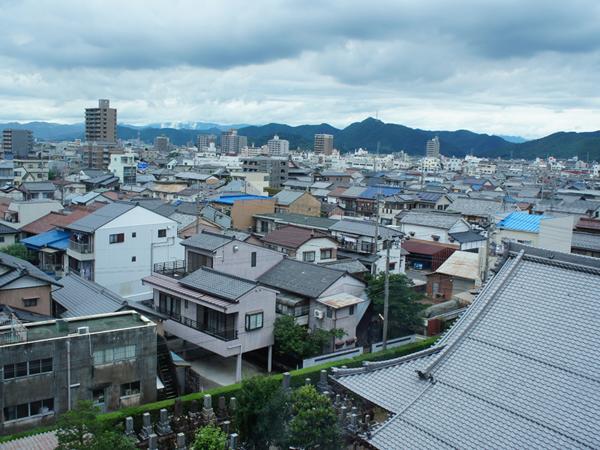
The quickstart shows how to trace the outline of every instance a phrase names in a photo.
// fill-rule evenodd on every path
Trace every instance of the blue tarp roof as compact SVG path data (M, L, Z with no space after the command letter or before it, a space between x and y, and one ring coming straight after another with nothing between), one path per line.
M535 215L518 212L513 212L497 223L497 228L501 228L510 230L532 232L536 233L539 232L540 224L541 220L548 218L548 216L540 215Z
M249 195L225 195L212 200L217 203L228 204L232 204L236 201L243 200L265 200L271 198L267 196Z
M47 247L59 250L67 250L70 234L69 232L60 230L50 230L50 231L24 239L19 242L23 243L28 248L34 250L39 250Z

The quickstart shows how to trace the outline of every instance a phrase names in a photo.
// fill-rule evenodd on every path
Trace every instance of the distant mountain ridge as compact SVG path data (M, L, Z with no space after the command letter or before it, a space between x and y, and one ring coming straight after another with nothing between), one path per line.
M507 141L523 139L515 136L498 136L471 132L467 130L447 131L436 131L416 129L393 123L386 123L370 117L360 122L355 122L343 129L339 129L328 124L291 126L285 124L271 123L264 125L245 126L238 128L239 134L247 136L249 144L263 145L276 134L281 138L289 140L291 148L313 149L314 134L321 133L332 134L334 138L334 146L345 153L358 148L363 148L373 152L377 149L379 142L379 151L383 154L402 150L413 155L424 155L426 141L436 136L440 138L441 153L447 156L463 157L467 154L484 157L510 157L531 159L537 157L546 157L550 155L560 158L578 157L585 160L600 160L600 131L586 132L558 132L542 138L518 143ZM235 128L235 125L222 125L204 122L190 122L196 129L182 128L183 123L171 124L180 128L166 127L164 123L141 127L122 124L118 125L118 134L121 139L139 139L148 144L153 143L155 137L165 135L177 146L195 142L199 134L220 134L223 129ZM0 125L0 129L10 128L31 129L37 139L53 141L83 139L85 126L81 123L67 125L44 122L33 122L22 124L13 122Z

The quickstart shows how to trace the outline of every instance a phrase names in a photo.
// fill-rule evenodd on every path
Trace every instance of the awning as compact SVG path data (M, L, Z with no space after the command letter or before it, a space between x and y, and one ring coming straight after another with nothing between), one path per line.
M70 232L59 230L52 230L44 233L21 240L21 241L27 248L38 251L45 248L50 248L58 250L66 250L69 244Z
M54 254L52 253L57 253L59 250L52 248L48 248L42 248L41 251L45 253Z

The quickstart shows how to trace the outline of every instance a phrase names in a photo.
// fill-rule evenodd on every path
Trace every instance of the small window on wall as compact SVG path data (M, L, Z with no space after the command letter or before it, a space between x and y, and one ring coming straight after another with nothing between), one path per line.
M39 298L23 298L22 300L24 308L25 307L33 307L37 306Z
M161 238L165 238L167 235L167 229L159 229L158 232L158 237Z
M110 244L123 243L124 241L124 233L120 233L116 234L111 234L109 237L109 242Z
M306 262L314 262L315 260L315 251L306 251L308 252L303 252L303 261Z
M125 397L140 394L140 384L139 380L134 382L121 384L121 397Z
M257 254L256 252L252 252L251 255L251 267L256 267L257 261Z
M262 328L263 324L264 312L259 312L255 313L246 314L246 318L245 327L246 331L250 331Z

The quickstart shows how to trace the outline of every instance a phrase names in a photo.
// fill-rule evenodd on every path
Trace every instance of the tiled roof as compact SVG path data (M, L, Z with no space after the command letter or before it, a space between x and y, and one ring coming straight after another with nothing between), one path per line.
M9 270L4 273L0 276L0 288L22 277L29 276L54 285L61 285L54 279L29 262L5 253L0 252L0 265L7 266Z
M405 213L401 213L396 216L400 218L400 223L425 226L434 228L445 229L450 229L461 219L460 215L447 213L431 212L424 212L410 211Z
M319 217L309 216L299 214L287 213L272 213L270 214L256 214L255 217L269 219L275 221L276 223L289 224L311 228L326 230L337 222L337 220Z
M213 251L231 242L235 239L234 237L208 232L203 230L202 232L191 237L181 242L181 244L185 246L207 251Z
M376 226L375 222L360 220L344 219L338 221L328 229L331 231L336 231L342 233L346 233L363 236L375 237L376 230ZM384 239L389 239L397 236L401 236L402 232L380 225L378 226L377 233Z
M268 243L296 249L309 240L315 238L329 237L322 233L316 232L310 229L292 226L286 226L281 228L274 230L266 235L263 239L264 242Z
M276 204L281 205L287 206L289 205L304 195L306 193L303 191L283 190L279 192L273 197L276 199Z
M586 233L574 231L572 235L572 246L573 248L589 250L596 251L600 251L600 234L590 233Z
M20 185L20 189L25 191L32 192L46 192L48 191L52 192L56 189L55 185L51 182L41 181L43 182L24 182Z
M457 245L440 243L438 242L413 239L402 241L402 248L411 253L427 255L434 255L442 251L446 251L446 249L455 250L459 248Z
M0 450L55 450L58 446L58 439L54 431L51 431L43 433L37 434L10 441L0 444Z
M448 209L449 210L460 212L462 215L469 216L492 216L499 213L511 211L514 211L514 206L503 202L492 200L477 199L471 198L459 197L454 199Z
M575 226L575 228L581 229L594 230L600 232L600 220L596 219L582 218L581 217Z
M290 259L284 259L260 277L258 281L262 284L312 298L316 298L336 281L344 275L343 272L314 264L301 262Z
M352 274L361 273L365 273L369 271L358 259L344 258L332 262L324 263L320 264L332 269L350 273Z
M460 243L468 243L472 242L485 241L486 239L485 237L474 231L470 230L468 231L453 233L449 233L449 236L455 240Z
M600 410L600 359L595 357L600 344L597 292L600 288L600 260L521 246L511 243L508 248L508 258L467 311L431 350L395 360L371 363L365 368L338 370L334 376L339 384L394 414L370 436L369 443L377 449L396 449L399 442L409 442L412 448L596 448L600 439L600 423L597 415ZM580 327L582 318L586 318L586 326Z
M105 225L125 213L136 207L136 204L132 203L116 202L107 205L80 219L65 227L72 230L90 233L94 232L99 228Z
M443 274L456 277L472 280L479 280L479 254L465 251L455 251L440 267L436 269L435 273Z
M256 283L252 281L240 278L210 269L204 268L200 268L180 280L180 284L202 292L205 292L227 300L234 301L256 287Z
M0 235L7 234L12 234L19 233L19 230L16 229L6 224L2 223L0 223Z
M96 203L85 208L81 207L74 208L71 212L66 211L60 212L51 212L37 220L28 224L21 229L24 232L31 234L40 234L51 230L55 228L62 228L92 213L99 206L103 206L105 205Z
M121 309L126 301L123 298L106 288L94 282L86 280L74 274L68 274L59 280L63 287L56 288L52 292L52 299L62 306L67 310L61 317L74 317L115 312Z

